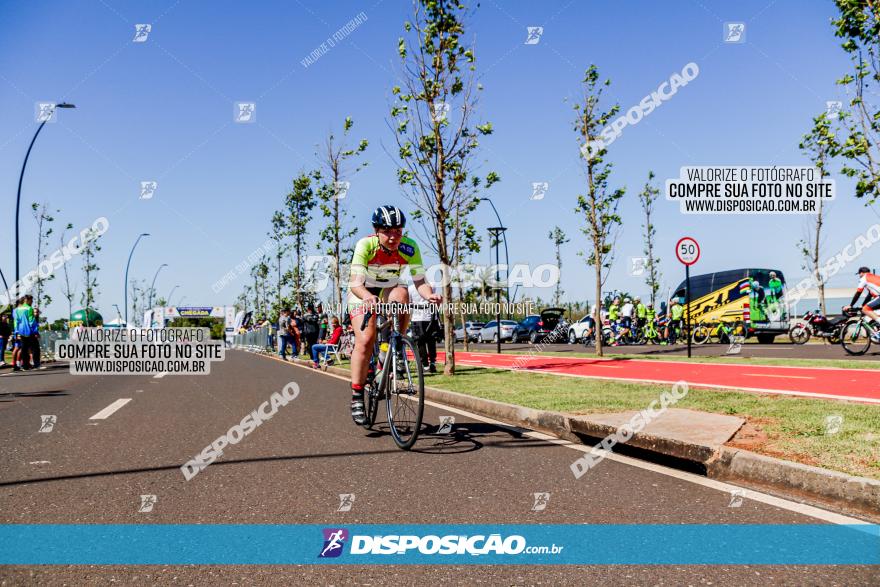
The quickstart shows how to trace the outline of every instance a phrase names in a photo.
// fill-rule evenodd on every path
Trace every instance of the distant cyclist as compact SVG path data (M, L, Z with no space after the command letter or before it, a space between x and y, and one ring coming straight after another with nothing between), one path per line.
M637 323L638 329L643 332L646 322L647 308L642 302L638 295L635 299L635 303Z
M619 297L615 297L609 306L607 316L610 327L614 335L614 342L611 344L616 344L616 340L618 335L618 322L620 315L620 301Z
M859 280L856 291L849 306L843 307L846 312L856 305L863 291L867 290L867 297L866 302L861 308L861 312L873 320L877 324L880 320L876 311L880 306L880 276L871 273L869 268L863 266L858 269ZM871 336L873 342L880 343L880 332L876 332ZM870 296L874 296L872 300Z
M675 344L677 332L681 332L683 329L683 322L684 308L677 297L671 300L671 305L669 311L669 319L666 327L668 332L666 332L668 344Z
M400 283L400 275L404 266L408 266L413 283L422 297L429 303L439 303L442 299L425 279L421 255L417 242L402 234L406 221L404 214L397 206L382 205L373 212L372 223L376 233L359 240L356 245L351 266L347 303L355 337L355 346L351 356L351 414L355 424L365 423L364 388L375 343L376 331L376 315L374 311L366 328L361 330L365 315L378 302L410 303L406 285ZM401 332L406 332L409 322L408 313L400 316L399 325Z
M629 297L625 298L624 303L621 307L620 312L622 329L618 336L619 339L632 333L633 317L634 317L635 307L631 299Z

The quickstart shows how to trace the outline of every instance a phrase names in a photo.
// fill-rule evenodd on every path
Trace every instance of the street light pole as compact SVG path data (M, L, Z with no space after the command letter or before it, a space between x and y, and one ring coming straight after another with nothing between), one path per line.
M20 276L20 255L19 245L20 241L19 226L21 191L23 178L30 153L37 138L43 128L52 116L50 115L41 122L27 150L21 170L18 185L15 218L15 283L18 283ZM54 106L54 108L75 108L75 105L63 102Z
M501 355L501 335L500 292L499 281L500 279L498 266L500 249L499 244L499 238L507 229L499 226L500 227L492 227L488 229L490 233L494 238L495 255L496 259L495 268L496 266L495 277L496 305L496 343L497 353Z
M172 289L170 293L168 295L166 299L166 305L170 305L171 303L171 299L174 292L181 285L175 285Z
M504 241L506 270L506 274L509 278L509 262L508 247L506 237L506 230L495 206L492 200L488 198L481 198L481 200L488 202L492 208L498 222L498 227L502 229L502 237ZM506 287L506 294L508 302L510 301L509 294L509 283ZM496 265L499 263L496 259ZM490 257L490 263L491 261L491 255Z
M141 233L137 238L131 249L126 266L124 281L124 298L125 320L126 327L129 327L128 316L128 276L130 263L135 249L138 243L142 237L149 236L149 233Z
M168 264L163 264L158 267L153 279L150 290L150 296L148 306L150 308L152 308L152 303L154 290L156 279L161 269L168 266Z

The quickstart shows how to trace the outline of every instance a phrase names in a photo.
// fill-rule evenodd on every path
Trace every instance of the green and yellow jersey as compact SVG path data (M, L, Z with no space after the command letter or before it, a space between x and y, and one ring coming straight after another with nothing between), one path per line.
M351 276L365 276L364 286L377 295L382 291L400 285L400 276L405 266L409 268L410 275L414 278L424 277L424 269L420 250L416 241L406 236L401 237L399 246L396 251L389 251L380 245L378 236L374 234L359 240L356 245L351 266ZM349 295L349 305L359 302L355 296Z

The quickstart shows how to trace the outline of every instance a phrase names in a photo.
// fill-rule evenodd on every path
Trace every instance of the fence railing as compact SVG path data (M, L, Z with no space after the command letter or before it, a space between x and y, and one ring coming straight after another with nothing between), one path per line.
M263 327L258 329L235 335L232 344L233 348L246 350L254 352L259 351L263 351L270 348L269 331L269 327Z
M39 343L41 360L51 361L55 360L55 341L60 340L65 340L69 338L68 332L62 331L56 331L42 330L39 334Z

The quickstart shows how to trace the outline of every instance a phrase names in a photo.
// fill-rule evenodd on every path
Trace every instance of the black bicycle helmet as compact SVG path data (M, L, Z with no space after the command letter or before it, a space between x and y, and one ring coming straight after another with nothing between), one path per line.
M403 213L398 207L391 205L382 205L375 210L372 215L372 224L374 228L378 229L401 228L405 227L406 219Z

